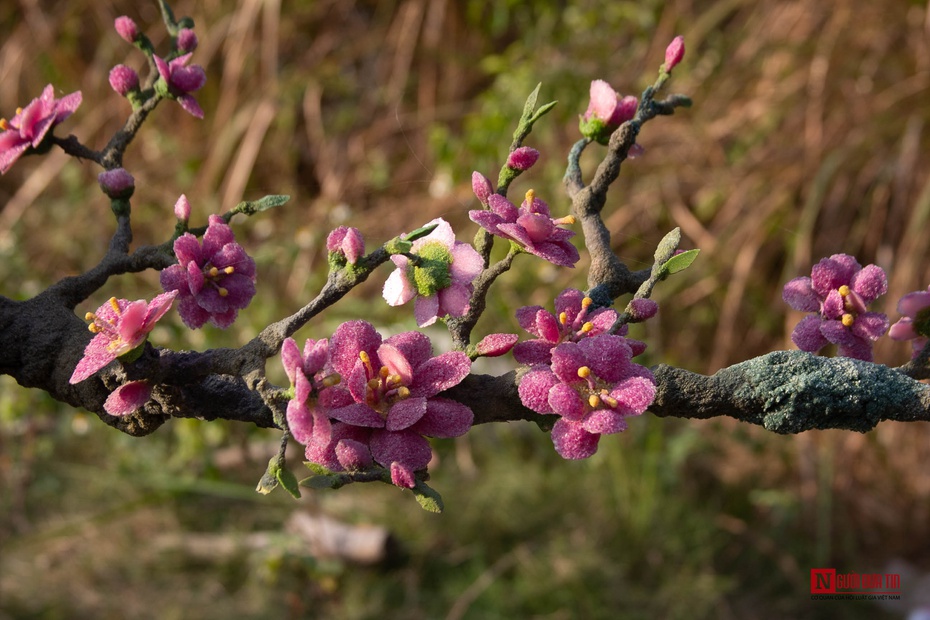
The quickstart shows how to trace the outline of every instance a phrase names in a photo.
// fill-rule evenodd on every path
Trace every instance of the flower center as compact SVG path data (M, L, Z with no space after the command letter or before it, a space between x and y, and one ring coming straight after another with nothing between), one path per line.
M368 380L366 386L366 403L385 417L388 411L393 404L410 396L410 389L404 385L402 377L397 374L393 374L387 366L382 366L376 372L371 362L371 358L366 351L360 351L359 356L365 367Z
M204 271L205 280L215 287L221 297L225 297L229 294L229 290L220 285L225 276L232 274L235 270L233 266L228 266L223 269L219 269L216 267L205 268Z
M571 323L568 320L568 314L563 311L558 318L561 335L560 342L576 342L582 339L594 328L593 323L585 320L588 314L588 310L593 303L592 298L586 297L582 300L580 310Z
M619 403L617 400L609 395L609 384L595 376L587 366L583 366L578 369L577 373L580 378L585 380L585 383L574 384L574 387L579 394L588 404L592 410L608 408L616 408Z
M416 251L412 279L420 296L427 297L434 295L439 291L449 287L452 283L450 268L453 258L449 249L439 241L429 241Z

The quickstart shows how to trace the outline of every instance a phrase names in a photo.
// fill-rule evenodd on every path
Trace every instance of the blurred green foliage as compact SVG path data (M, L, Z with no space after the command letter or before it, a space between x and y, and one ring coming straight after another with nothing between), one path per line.
M197 95L208 117L198 122L169 101L160 106L130 149L125 162L139 186L133 202L136 243L159 243L172 231L171 207L182 191L192 200L194 225L240 201L273 193L293 196L287 206L232 225L259 265L259 295L232 329L190 331L164 320L151 336L158 345L195 349L242 344L262 326L301 307L325 280L324 236L337 224L352 223L375 245L442 215L469 241L470 174L475 169L495 178L526 95L542 81L541 101L560 101L526 141L544 156L510 191L517 197L531 187L559 214L568 209L560 181L591 79L604 78L624 94L638 94L654 77L668 40L683 33L688 50L669 87L694 98L694 108L648 124L639 138L646 156L625 163L606 216L619 255L635 269L648 265L656 244L672 226L681 226L687 247L703 249L693 267L659 285L660 316L631 334L649 342L646 363L666 362L705 372L787 345L793 320L780 305L781 284L825 255L842 251L890 270L892 299L930 283L926 223L930 209L927 8L919 3L694 1L667 2L375 0L175 2L175 14L194 16L209 84ZM881 428L866 437L830 432L778 438L725 419L701 424L640 418L624 436L603 438L598 455L583 463L564 463L536 427L517 424L478 429L456 442L437 442L432 485L442 492L447 510L440 516L424 513L406 493L380 485L352 486L336 492L309 492L296 504L282 491L265 498L252 491L277 443L272 433L228 424L177 420L143 441L122 436L90 416L0 378L0 618L304 618L560 618L877 617L885 611L869 603L813 603L808 596L809 568L830 565L846 571L880 570L893 557L919 562L930 538L926 424ZM52 81L61 94L82 89L85 104L63 128L98 149L129 111L107 86L107 71L120 61L142 70L141 58L111 31L114 17L127 13L163 48L156 3L49 2L0 4L0 111L8 115ZM4 295L25 299L62 277L95 265L112 224L109 208L96 188L94 166L54 155L20 160L0 181L0 280ZM385 565L368 569L295 551L282 542L213 559L164 544L165 537L216 534L234 543L250 532L277 532L293 510L323 511L348 522L388 526L401 549ZM523 304L546 305L565 286L584 287L584 268L557 270L524 257L502 278L478 331L517 330L512 312ZM394 331L413 328L412 313L380 303L381 279L376 277L298 335L325 337L345 318L365 317ZM117 278L78 311L92 310L110 296L149 298L158 288L157 273ZM906 359L906 349L883 344L878 358L892 364ZM590 175L600 152L592 148L582 161ZM279 383L287 380L274 360L268 371Z

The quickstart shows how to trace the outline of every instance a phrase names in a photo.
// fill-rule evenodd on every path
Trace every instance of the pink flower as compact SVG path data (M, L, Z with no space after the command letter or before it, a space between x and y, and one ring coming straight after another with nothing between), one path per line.
M665 57L664 70L667 72L671 72L674 67L678 65L683 58L685 53L685 49L683 36L679 35L674 38L667 47Z
M360 231L356 228L339 226L328 235L327 242L327 249L330 254L336 254L340 257L344 258L349 264L355 264L364 254L364 239Z
M219 215L211 215L201 244L193 234L185 233L174 241L174 250L179 262L163 270L160 277L162 287L167 291L179 291L179 312L184 323L192 329L202 327L208 320L218 327L227 328L235 321L239 310L247 307L256 291L255 287L256 271L254 261L235 240L232 230Z
M576 221L572 215L557 219L552 218L547 203L536 197L533 189L526 192L524 203L518 208L500 194L491 194L488 198L489 210L469 210L469 218L494 235L513 240L528 252L559 266L572 267L579 259L579 252L568 240L575 235L575 231L559 228L559 224L572 224Z
M569 288L560 293L555 300L555 315L540 306L528 306L519 308L516 312L516 317L521 327L538 338L518 343L514 348L514 357L518 362L529 365L551 364L551 351L562 342L574 342L602 334L612 327L618 317L617 311L609 308L592 308L593 301L584 295L580 290ZM646 348L645 344L634 340L627 340L627 344L632 348L634 356L643 352ZM618 331L621 336L628 332L625 325Z
M473 421L473 414L469 407L436 395L460 382L469 374L471 362L464 353L453 351L432 358L432 348L428 337L418 332L405 332L384 340L370 323L356 320L345 323L338 328L328 343L332 369L344 380L340 384L322 388L316 405L335 421L328 429L319 423L314 425L312 435L307 442L307 459L335 471L364 468L371 461L391 470L395 485L413 487L414 472L426 468L432 453L425 436L454 437L466 433Z
M131 414L142 407L151 399L152 387L148 381L134 381L124 384L111 393L104 404L104 410L109 414L113 416L123 416Z
M11 120L0 119L0 173L5 173L20 156L30 148L38 148L52 128L66 119L78 108L82 100L81 92L77 91L59 99L55 99L53 86L48 84L39 98L33 100L24 108L17 109L15 116Z
M874 264L862 268L851 255L836 254L828 258L821 259L813 268L811 277L798 277L788 282L783 288L783 300L795 310L814 313L805 317L795 328L791 337L800 350L817 352L829 343L837 344L839 355L872 362L872 345L889 327L887 315L866 311L866 306L888 290L885 272Z
M897 306L897 311L905 316L900 319L890 328L889 335L894 340L912 340L913 359L919 355L930 339L930 287L925 291L918 291L907 294L900 299Z
M655 398L655 382L652 373L646 368L631 361L633 351L625 338L619 335L601 334L575 342L564 342L553 349L551 366L537 365L522 378L518 391L523 405L539 413L560 415L560 419L553 425L552 438L557 452L565 459L584 459L596 453L600 435L619 433L627 428L625 417L643 413Z
M523 146L516 149L509 155L506 164L507 166L516 170L525 171L532 167L538 159L540 154L539 151L530 147Z
M120 64L113 67L109 74L109 82L114 91L125 97L130 93L139 89L139 77L135 70L125 65Z
M127 300L112 298L94 313L88 313L85 318L90 321L89 330L96 335L86 346L83 357L77 365L69 381L73 384L83 381L118 358L132 352L142 345L155 324L170 308L177 294L172 291L156 296L149 304L143 300L131 302Z
M314 431L328 433L330 425L328 417L315 405L321 391L330 385L334 385L341 380L338 374L333 373L329 358L328 342L324 339L318 340L307 339L302 354L295 341L288 337L283 343L281 352L282 364L294 390L294 398L288 403L286 414L289 429L292 435L297 441L306 445L312 440Z
M130 43L134 43L139 38L140 34L136 23L129 16L120 16L115 19L114 24L115 29L121 38Z
M158 71L162 79L166 94L177 100L180 105L190 114L201 120L204 116L204 112L195 99L190 93L201 89L206 81L206 73L200 65L185 66L192 54L188 53L167 62L157 55L153 55Z
M638 104L636 98L632 96L621 97L608 83L602 80L596 80L591 83L589 105L584 115L580 118L579 127L582 135L603 144L607 144L612 133L623 123L634 118Z
M426 224L437 226L431 233L413 242L409 255L392 255L391 259L397 268L388 278L383 289L383 295L388 304L394 306L401 305L415 298L415 315L418 326L423 327L433 324L438 318L447 316L460 317L468 311L472 290L472 282L483 270L483 259L469 244L456 241L451 226L441 217Z

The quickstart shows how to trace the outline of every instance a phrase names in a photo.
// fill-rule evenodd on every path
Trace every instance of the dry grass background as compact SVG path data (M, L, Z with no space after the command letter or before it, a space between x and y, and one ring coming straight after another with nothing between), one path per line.
M140 243L161 241L177 194L187 193L197 219L267 193L290 193L288 207L235 228L258 259L263 286L245 325L225 337L245 341L257 325L296 309L322 280L324 234L345 221L360 227L372 245L439 215L463 226L474 203L467 181L473 168L490 175L502 161L523 98L541 80L543 99L561 103L529 139L545 158L513 191L534 187L557 212L567 208L558 183L591 79L604 78L625 93L638 93L653 78L667 41L683 33L689 50L670 87L693 97L694 108L648 124L640 136L647 155L626 163L608 208L618 250L637 269L648 261L656 243L671 226L681 226L687 246L703 249L695 266L659 287L660 319L639 335L650 342L649 359L705 372L783 347L797 318L781 304L781 285L824 256L843 251L887 269L891 288L883 310L896 319L893 299L930 284L930 244L925 242L930 203L930 12L926 2L798 1L547 2L415 0L209 1L175 3L176 14L195 17L200 45L193 59L207 68L209 84L197 95L208 116L200 122L169 102L159 107L124 162L137 179L134 213ZM710 494L713 526L723 535L707 571L722 579L705 612L716 617L741 617L756 604L809 617L830 617L828 610L804 607L807 561L845 562L850 572L900 556L930 568L930 434L926 425L884 425L867 436L823 431L784 439L726 421L695 425L650 424L648 436L689 437L681 471L695 507ZM68 525L63 497L83 511L79 496L49 491L29 500L59 449L75 462L93 462L96 455L72 437L71 412L4 382L0 461L11 541L24 540L0 566L0 602L31 578L38 598L45 573L85 615L110 609L95 584L111 587L123 577L101 566L153 532L187 527L184 516L200 505L189 487L139 496L119 514ZM52 81L61 94L82 89L85 103L64 129L98 148L121 123L129 107L108 89L106 74L119 61L140 69L140 56L112 32L113 17L128 13L163 47L155 3L20 1L0 6L0 110L8 115ZM31 295L57 278L95 264L109 226L108 207L92 186L97 170L53 152L49 157L23 159L0 182L0 280L5 294ZM506 309L546 301L565 285L583 286L583 264L575 274L539 269L525 261L506 281L493 321L511 322ZM151 587L121 598L137 618L165 591L199 609L207 592L192 593L196 569L152 579ZM316 574L304 593L285 596L292 617L307 613L302 595L339 615L367 615L348 606L345 578ZM740 562L747 549L772 563L747 570L753 578L770 569L799 584L793 593L752 591ZM169 445L210 447L255 439L243 430L205 431L180 425ZM232 577L210 581L217 597L232 596L240 612L262 615L241 602L266 600ZM377 303L377 281L343 305L347 313L396 320ZM85 536L102 546L78 553L89 566L74 586L61 585L70 554ZM376 520L380 510L364 504L377 493L353 495L341 512ZM502 552L486 554L491 581L522 560ZM148 296L158 280L144 276L121 283L121 296ZM908 359L907 347L881 342L876 359L894 366ZM289 505L279 502L238 527L269 526ZM210 331L177 342L197 348L230 342ZM133 476L132 458L114 457L122 476ZM453 506L467 491L439 486ZM412 590L425 578L407 569L405 581ZM53 618L56 607L17 607ZM50 412L38 422L27 420L33 407ZM623 449L657 450L625 439ZM53 516L36 522L35 511L48 509ZM482 477L468 485L501 484Z

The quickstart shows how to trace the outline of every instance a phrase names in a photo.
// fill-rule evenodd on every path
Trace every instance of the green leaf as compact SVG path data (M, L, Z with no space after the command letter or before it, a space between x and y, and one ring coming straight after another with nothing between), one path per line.
M295 475L289 469L281 467L275 472L277 480L288 493L292 495L295 499L299 499L301 496L299 489L299 484Z
M522 119L528 120L532 118L542 83L540 82L527 98L522 115Z
M414 230L402 236L404 241L413 241L426 236L435 230L438 226L438 224L430 224Z
M693 263L700 251L699 249L692 249L676 255L669 259L662 267L663 272L670 274L676 273L682 271L687 268Z
M318 475L310 477L300 481L298 485L316 489L337 489L345 485L344 477L337 474L332 475Z
M440 494L423 482L418 482L412 490L417 500L421 507L430 512L437 513L441 513L444 507Z
M533 124L543 116L550 111L557 105L558 101L553 101L543 105L529 118L528 123Z
M240 213L250 216L263 211L286 204L291 197L287 195L268 195L256 201L247 201L241 202L232 210L231 214Z
M322 466L313 462L305 461L303 464L315 474L320 475L330 475L334 473Z

